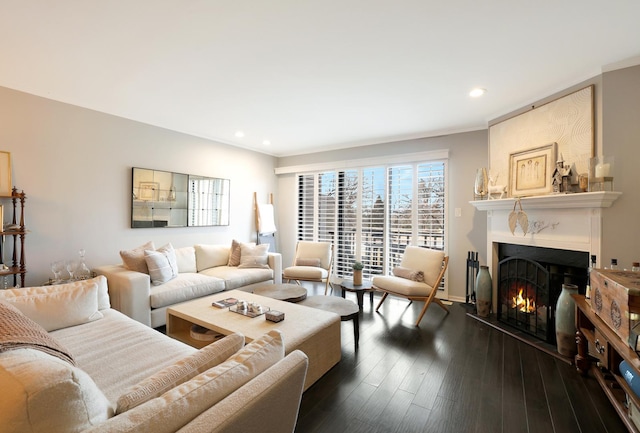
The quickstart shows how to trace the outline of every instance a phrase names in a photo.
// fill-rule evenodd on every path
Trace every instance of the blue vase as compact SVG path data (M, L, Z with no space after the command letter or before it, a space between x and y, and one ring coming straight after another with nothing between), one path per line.
M578 293L578 286L571 284L562 284L562 290L557 301L555 313L555 324L557 347L558 353L564 356L573 358L577 352L575 320L575 303L571 295Z
M492 297L492 280L487 266L480 266L480 269L477 275L475 287L476 295L476 307L478 316L483 317L488 317L491 311Z

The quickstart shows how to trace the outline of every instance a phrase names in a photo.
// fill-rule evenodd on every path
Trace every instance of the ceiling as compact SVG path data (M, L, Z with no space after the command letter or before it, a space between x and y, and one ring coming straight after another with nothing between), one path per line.
M618 66L636 64L640 54L639 0L544 0L536 1L510 0L398 0L280 0L252 1L184 0L40 0L28 1L0 0L0 85L9 88L277 156L283 156L487 128L488 121ZM488 89L484 97L473 99L467 95L474 86ZM244 138L235 137L236 131L244 131Z

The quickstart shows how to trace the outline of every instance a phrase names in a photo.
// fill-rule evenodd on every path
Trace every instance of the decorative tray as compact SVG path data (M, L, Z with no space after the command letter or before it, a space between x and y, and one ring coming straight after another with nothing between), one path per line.
M262 312L253 311L247 308L248 309L238 309L238 308L237 304L236 306L229 307L229 311L230 311L252 318L260 316L264 314L269 311L270 311L270 307L263 307Z

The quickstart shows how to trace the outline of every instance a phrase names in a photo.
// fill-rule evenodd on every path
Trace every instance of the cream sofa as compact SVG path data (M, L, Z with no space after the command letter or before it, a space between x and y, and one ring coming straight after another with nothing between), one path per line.
M267 252L266 245L257 247L253 244L245 244L234 241L231 245L212 245L202 244L174 249L177 275L173 278L159 284L154 284L153 269L147 270L149 258L141 253L155 250L151 242L135 249L121 252L123 264L100 266L93 270L99 275L104 275L107 279L112 307L130 317L148 326L155 328L166 325L166 309L172 305L227 290L239 289L251 292L255 286L267 283L281 284L282 280L282 259L280 254ZM259 249L259 256L252 255Z
M241 335L233 334L197 350L127 317L109 306L106 278L101 277L69 284L0 291L0 432L252 432L269 433L292 432L295 427L308 361L304 352L294 351L285 357L282 336L278 331L272 331L246 345Z

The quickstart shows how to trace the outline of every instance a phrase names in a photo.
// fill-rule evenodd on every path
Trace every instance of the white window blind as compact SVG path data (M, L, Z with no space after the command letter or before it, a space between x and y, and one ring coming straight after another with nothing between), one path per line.
M364 275L367 279L374 275L389 274L399 263L406 246L412 244L443 250L445 246L445 161L436 161L390 166L367 167L298 175L298 240L332 241L335 249L334 274L340 278L350 277L352 273L351 265L357 259L365 264Z

